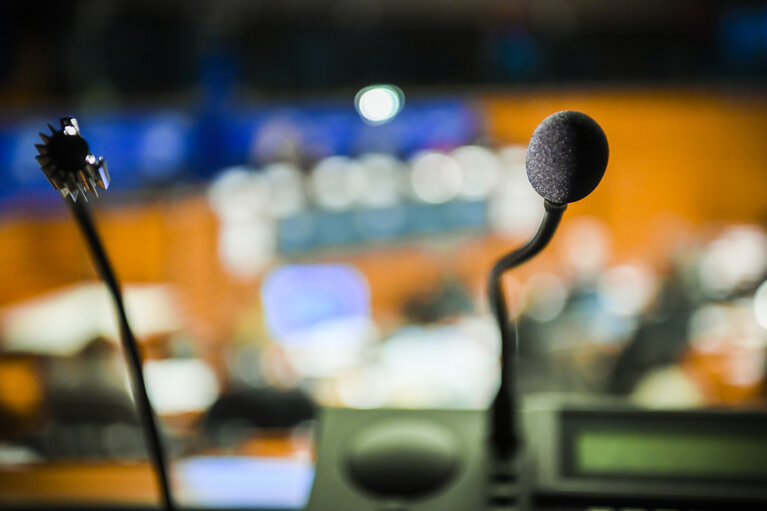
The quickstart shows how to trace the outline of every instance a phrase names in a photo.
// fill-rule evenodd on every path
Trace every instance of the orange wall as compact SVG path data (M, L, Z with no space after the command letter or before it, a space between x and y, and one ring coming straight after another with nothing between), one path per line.
M226 277L217 264L216 243L216 221L204 198L194 196L172 201L137 202L127 205L109 207L108 194L101 202L94 215L106 248L121 282L171 282L179 289L183 305L188 314L191 328L204 337L208 335L207 325L217 322L229 303L231 293L221 292L218 285L227 286ZM97 279L79 232L62 202L60 209L44 216L20 215L5 218L0 225L0 304L4 305L85 280Z

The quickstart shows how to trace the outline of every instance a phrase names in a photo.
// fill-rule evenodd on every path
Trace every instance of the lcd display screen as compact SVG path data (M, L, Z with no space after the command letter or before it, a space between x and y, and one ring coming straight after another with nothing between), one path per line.
M648 478L667 478L682 479L767 481L767 433L750 432L742 434L712 432L656 429L638 430L611 428L580 428L573 438L571 457L577 476L606 476Z

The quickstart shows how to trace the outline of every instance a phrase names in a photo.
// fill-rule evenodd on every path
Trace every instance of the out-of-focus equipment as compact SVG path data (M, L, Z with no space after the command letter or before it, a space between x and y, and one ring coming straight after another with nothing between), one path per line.
M138 346L127 318L120 287L86 205L86 190L96 194L96 186L106 189L110 183L103 157L98 159L90 153L88 145L80 133L78 121L73 117L62 117L60 121L61 129L56 131L50 124L51 135L39 134L45 143L37 146L39 154L37 160L46 176L63 197L71 197L72 201L66 201L84 237L97 271L110 292L117 310L122 342L128 357L133 394L144 428L149 452L154 464L165 509L174 509L165 456L157 420L152 409L147 392ZM78 195L82 195L84 200L78 201Z
M764 509L767 503L767 414L755 411L733 410L651 410L634 408L615 402L564 403L544 397L534 400L525 407L524 421L530 453L528 490L534 509L578 509L599 508L728 510L733 509Z
M367 511L390 509L414 511L505 510L570 511L635 509L648 510L763 510L767 503L767 414L755 411L717 410L650 410L630 407L617 401L563 401L542 395L526 402L520 417L520 432L524 432L525 448L517 456L518 475L515 480L493 477L492 470L497 464L491 449L487 449L486 434L490 417L483 411L453 410L378 410L324 409L321 418L317 471L308 510L321 510L333 501L346 508Z
M426 410L380 409L366 410L335 408L325 408L320 413L316 475L307 510L350 509L361 511L377 511L383 509L418 511L485 510L492 504L506 504L506 501L494 501L488 494L487 478L489 464L486 436L486 412L476 410Z

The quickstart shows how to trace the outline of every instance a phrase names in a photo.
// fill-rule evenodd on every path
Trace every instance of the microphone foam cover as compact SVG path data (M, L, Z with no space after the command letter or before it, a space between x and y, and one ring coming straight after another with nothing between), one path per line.
M526 154L526 168L529 181L538 194L550 202L558 204L564 204L577 201L585 197L594 190L604 175L608 160L609 149L606 137L600 126L590 117L580 112L572 111L561 111L548 117L537 127L532 136Z

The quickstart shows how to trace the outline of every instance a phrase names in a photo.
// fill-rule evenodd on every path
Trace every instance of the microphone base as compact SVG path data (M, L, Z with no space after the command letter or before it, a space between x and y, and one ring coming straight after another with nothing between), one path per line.
M488 439L488 412L483 410L418 410L384 409L363 410L334 408L326 408L321 411L318 431L316 476L306 511L326 511L330 509L353 509L357 511L379 511L383 509L411 511L520 510L529 509L524 489L528 486L521 476L527 472L521 469L521 457L504 460L496 459L490 449ZM434 454L438 460L453 459L456 468L444 477L423 472L438 470L439 464L430 459L430 451L413 456L405 434L390 445L377 445L365 459L368 467L380 467L381 481L370 483L370 472L361 477L356 472L356 446L370 444L366 437L377 435L376 431L389 429L393 430L407 431L408 424L416 437L419 431L438 429L454 440ZM423 492L413 492L413 481L424 481ZM401 453L395 452L403 445ZM403 485L400 492L397 484Z

